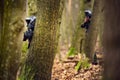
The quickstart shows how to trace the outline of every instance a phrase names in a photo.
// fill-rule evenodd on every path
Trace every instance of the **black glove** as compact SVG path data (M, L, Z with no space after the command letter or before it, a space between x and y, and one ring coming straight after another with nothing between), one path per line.
M85 25L83 24L82 23L81 28L85 28Z

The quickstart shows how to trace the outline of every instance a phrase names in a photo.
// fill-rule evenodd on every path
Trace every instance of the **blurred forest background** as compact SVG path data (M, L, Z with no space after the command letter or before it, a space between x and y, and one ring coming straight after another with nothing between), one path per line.
M0 3L0 80L119 80L119 66L118 62L120 61L119 56L120 56L119 52L119 28L118 28L120 24L118 18L119 20L119 15L120 11L119 8L120 0L108 0L110 1L104 0L1 0ZM36 16L35 28L32 37L32 41L26 40L28 41L23 41L24 35L28 27L25 19L31 16ZM87 33L85 29L80 26L84 23L85 15L85 10L89 10L92 12L92 16L91 20L90 27ZM30 43L30 47L28 48L29 43ZM115 69L118 68L118 71Z

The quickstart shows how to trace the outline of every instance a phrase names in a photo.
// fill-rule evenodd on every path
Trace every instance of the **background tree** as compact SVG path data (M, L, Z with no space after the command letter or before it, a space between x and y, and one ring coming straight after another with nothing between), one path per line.
M21 50L22 36L23 36L22 32L24 25L24 18L26 10L26 0L16 0L12 1L8 0L1 0L0 5L0 80L16 80L17 72L19 67L20 59Z
M102 41L100 44L101 39L100 40L103 30L104 21L103 14L103 6L100 6L104 4L101 3L101 0L95 0L94 3L92 17L91 24L89 29L88 34L86 37L85 41L85 45L84 50L87 56L91 58L92 58L94 53L97 51L98 51L100 45L101 43L102 45Z
M59 44L60 50L63 50L60 52L60 56L62 60L64 59L67 52L69 50L72 43L72 41L73 35L76 29L76 27L77 23L78 25L77 20L80 18L78 17L80 13L79 14L80 10L80 0L65 0L65 4L62 16L61 24L60 29L60 35ZM63 52L64 50L64 54Z
M119 64L120 60L120 42L119 44L120 38L120 24L119 20L120 16L120 8L119 10L120 5L120 1L118 0L108 0L110 1L104 0L103 3L105 7L104 6L105 13L105 17L104 15L105 19L104 36L104 42L105 58L104 74L104 80L119 80L120 78L120 74L119 76L120 71L120 67L119 69L120 63Z
M84 16L85 18L84 11L87 9L92 10L94 0L89 1L85 0L80 0L79 3L80 7L79 5L79 13L78 11L79 15L78 14L76 22L75 26L74 31L72 35L72 41L71 39L72 43L71 47L75 49L75 52L80 53L85 53L85 52L84 48L86 43L85 42L85 30L80 27L81 25L84 21Z
M1 0L0 7L0 32L1 32L2 24L3 12L3 0ZM1 34L0 35L0 40L1 38Z
M82 48L83 44L80 44L81 40L85 38L84 34L85 35L83 28L82 30L81 27L80 27L84 20L84 15L85 5L87 5L84 0L82 0L79 2L80 4L79 3L80 7L78 8L80 8L78 13L79 13L77 21L76 20L77 24L76 22L74 33L72 34L73 38L72 36L72 42L71 40L72 44L71 47L73 47L76 51L78 53L82 53L83 49ZM81 46L81 51L80 49Z
M23 70L23 74L21 74L21 78L23 78L25 80L49 80L51 79L51 75L52 67L55 55L58 42L59 28L61 17L62 10L60 6L61 6L61 3L63 3L63 0L37 0L37 22L33 38L30 49L29 48L28 56L26 60L26 62Z

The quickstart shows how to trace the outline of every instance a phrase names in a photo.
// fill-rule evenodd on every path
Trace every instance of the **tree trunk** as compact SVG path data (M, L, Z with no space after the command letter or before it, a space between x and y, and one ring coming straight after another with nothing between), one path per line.
M80 26L82 23L84 19L84 8L85 4L83 0L81 0L79 6L80 4L80 9L78 17L77 22L75 26L76 27L72 35L72 43L71 47L75 48L75 49L77 52L78 54L79 52L82 53L82 45L83 47L82 43L80 46L80 42L84 37L84 33L83 29L80 28ZM80 48L81 45L81 50Z
M105 3L105 21L104 36L104 41L105 59L104 76L104 80L120 80L120 74L119 76L120 71L120 67L119 69L120 63L120 42L119 44L120 38L120 20L119 22L120 16L120 8L119 10L120 4L120 0L103 0L106 1L102 3Z
M27 7L28 11L28 15L31 15L29 16L34 15L36 16L37 12L37 2L36 4L37 0L28 0L28 9Z
M75 26L77 23L77 21L80 9L79 8L80 0L65 0L65 5L62 17L62 21L60 29L60 35L61 33L60 42L62 47L63 45L68 47L65 48L69 48L69 46L67 45L71 44L72 37L74 32L74 30L76 26Z
M26 3L26 0L19 0L15 1L17 0L12 1L8 0L2 0L0 3L0 80L16 80L16 77L19 66L20 60L21 47L22 39L22 30L24 26L24 19Z
M76 53L85 53L85 49L84 48L86 43L85 42L85 37L86 39L85 35L85 31L80 27L84 20L84 16L85 18L84 13L85 9L93 10L92 9L92 5L94 1L92 0L90 2L82 0L80 0L80 9L78 18L77 23L75 26L75 29L73 35L72 39L73 37L72 42L72 47L76 49L75 50L78 52Z
M36 25L34 34L30 49L29 50L28 56L24 67L23 75L22 75L24 80L51 80L51 77L52 67L55 55L58 42L58 33L57 35L59 28L59 23L61 22L59 22L61 18L61 14L62 10L60 10L60 2L63 0L38 0L37 3L37 23Z
M94 3L93 11L91 23L88 33L87 38L86 36L85 47L85 52L87 56L88 57L92 59L93 55L97 49L98 48L95 48L99 46L96 46L96 44L99 32L100 27L103 27L102 23L103 24L104 24L103 21L103 16L102 11L103 13L102 8L104 7L100 6L103 4L101 4L101 0L95 0Z
M4 5L3 4L4 0L1 0L0 5L0 33L2 28L2 24L3 22L2 23L3 16L3 9ZM0 34L0 40L1 38L1 32Z

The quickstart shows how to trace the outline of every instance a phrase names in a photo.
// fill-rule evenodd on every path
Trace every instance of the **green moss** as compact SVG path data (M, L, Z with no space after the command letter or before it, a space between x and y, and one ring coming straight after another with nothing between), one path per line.
M28 48L28 42L23 42L22 47L21 60L21 64L24 64L25 60L27 56Z
M17 80L35 80L33 79L34 75L35 74L31 73L32 69L29 65L29 67L27 66L26 66L22 67L22 69L21 73L22 73L18 78ZM29 77L28 78L28 76L29 76ZM27 78L26 79L26 77L27 77Z
M27 52L28 48L28 42L24 42L22 46L22 54L28 53Z
M0 60L1 58L0 62L1 66L0 64L0 80L6 80L10 79L12 80L16 80L16 75L19 68L20 63L21 51L21 45L22 41L21 39L22 35L21 32L22 34L22 29L24 26L24 24L23 19L24 19L26 3L23 3L27 0L10 1L12 0L4 0L4 4L3 2L4 7L1 8L4 8L3 13L2 26L0 34L1 35L0 38L1 38L0 41Z
M57 37L58 33L57 35L57 30L59 29L58 20L59 19L61 14L59 14L60 2L60 0L37 0L37 9L38 13L36 17L37 17L37 22L35 30L31 44L31 48L30 46L27 56L27 58L25 64L25 68L22 70L24 70L22 74L23 76L22 78L25 80L49 80L51 79L51 75L52 67L54 59L57 46L58 39Z
M38 0L28 0L28 15L32 16L30 15L36 15L37 13L37 8L36 1Z

